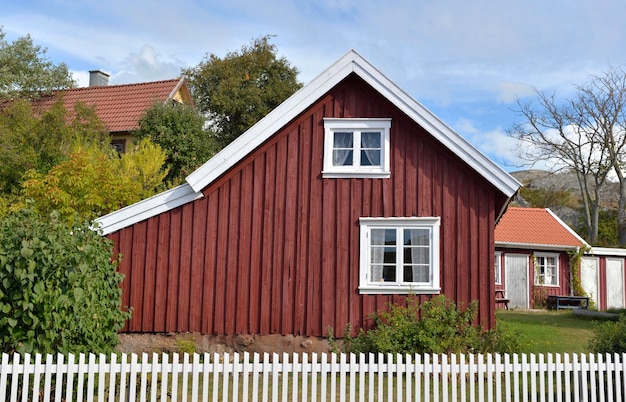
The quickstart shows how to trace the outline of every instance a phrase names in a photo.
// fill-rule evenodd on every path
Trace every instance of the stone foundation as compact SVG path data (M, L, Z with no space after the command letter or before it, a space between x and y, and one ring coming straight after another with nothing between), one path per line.
M329 352L328 340L324 338L296 336L268 335L230 335L226 336L204 335L197 333L140 334L125 333L119 335L120 342L115 351L126 353L158 353L189 352L195 350L196 353L231 353L235 352L264 353L324 353Z

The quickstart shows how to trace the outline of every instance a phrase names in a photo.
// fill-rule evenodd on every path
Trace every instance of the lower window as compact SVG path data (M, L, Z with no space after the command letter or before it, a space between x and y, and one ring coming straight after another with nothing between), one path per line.
M399 293L432 294L440 292L439 275L439 235L440 217L413 217L409 218L360 218L360 280L359 291L363 294L381 294Z

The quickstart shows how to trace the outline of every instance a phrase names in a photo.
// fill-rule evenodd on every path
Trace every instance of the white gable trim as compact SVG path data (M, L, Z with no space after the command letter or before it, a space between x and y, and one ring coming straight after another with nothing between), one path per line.
M203 194L195 192L188 184L185 184L166 191L96 219L94 229L100 230L103 235L111 233L177 207L203 197Z
M520 183L434 115L422 105L407 94L354 51L350 51L331 67L293 95L202 166L185 179L197 192L205 187L281 128L351 73L354 72L406 114L425 129L445 146L457 155L508 197L513 196L520 186Z
M512 197L520 186L519 182L515 179L392 82L356 52L352 50L298 91L186 178L187 184L184 191L179 188L173 202L173 194L166 192L141 202L119 210L96 220L105 228L115 228L106 230L104 234L110 233L203 196L202 190L236 164L350 74L354 72L428 132L491 183L507 197Z
M587 242L572 229L554 213L552 212L550 208L546 208L546 211L561 225L571 234L575 237L586 247L591 247Z

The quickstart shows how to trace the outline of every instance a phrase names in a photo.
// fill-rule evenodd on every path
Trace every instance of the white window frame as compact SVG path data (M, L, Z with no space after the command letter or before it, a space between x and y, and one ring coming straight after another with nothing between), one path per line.
M360 271L359 294L439 294L441 290L440 285L440 217L377 218L361 217L359 222L360 226ZM370 280L371 253L370 246L370 233L373 228L395 229L399 230L417 228L421 229L426 228L430 230L430 252L429 256L430 268L428 283L406 282L386 282ZM397 252L396 271L403 276L403 253Z
M540 286L553 287L559 287L559 253L534 253L534 259L533 257L534 267L534 285ZM540 264L540 259L543 258L545 263L546 258L554 258L554 283L545 283L545 264ZM541 269L544 265L544 275L541 274Z
M390 178L390 138L391 118L369 118L365 119L355 118L324 118L324 164L322 174L323 178L350 178L354 177L377 178ZM382 136L381 141L381 166L361 166L359 162L360 160L360 138L361 132L370 132L373 131L380 131ZM353 141L353 166L333 166L333 156L334 132L352 132L354 136Z
M494 265L495 284L498 285L502 285L502 252L498 251L499 252L495 252Z

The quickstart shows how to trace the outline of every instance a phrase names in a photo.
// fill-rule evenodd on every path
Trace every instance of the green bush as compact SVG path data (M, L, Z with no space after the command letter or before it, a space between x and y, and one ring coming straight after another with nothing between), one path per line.
M3 352L77 353L82 352L109 352L118 342L117 332L130 317L130 313L121 309L121 275L116 270L118 261L113 258L113 243L92 231L87 223L72 228L61 222L55 213L45 219L30 210L25 210L4 216L0 223L0 345Z
M589 348L592 353L622 353L626 352L626 315L621 314L617 321L607 321L595 324L593 332L595 333L589 342Z
M349 353L388 353L395 354L438 353L507 352L516 350L519 346L515 336L510 333L507 328L500 325L493 331L483 331L480 326L473 325L478 309L478 302L473 302L464 310L457 307L454 302L441 295L419 305L416 298L408 297L406 305L390 304L388 310L375 312L373 316L375 327L368 331L359 328L356 336L352 336L352 326L348 325L345 332L346 336L340 343L333 338L333 330L329 328L331 346L334 350Z

